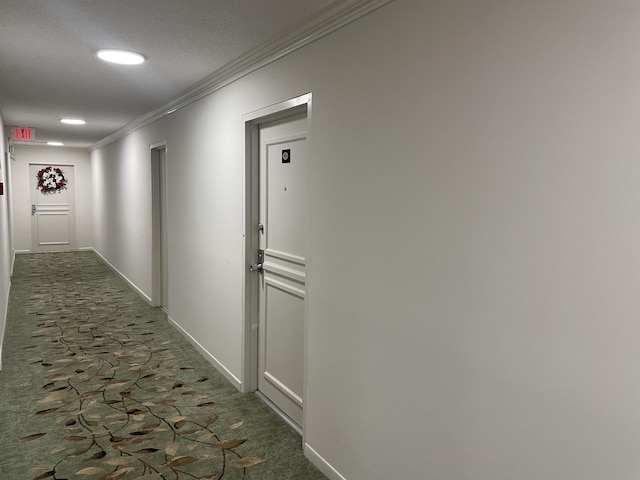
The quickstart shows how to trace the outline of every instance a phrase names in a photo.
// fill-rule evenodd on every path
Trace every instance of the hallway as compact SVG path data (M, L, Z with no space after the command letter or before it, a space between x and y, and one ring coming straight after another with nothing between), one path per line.
M0 373L0 471L6 480L62 478L131 479L145 475L146 479L203 479L308 480L325 478L303 455L301 438L253 394L241 394L168 324L165 313L149 306L92 252L18 255L10 297L4 368Z
M68 438L102 426L103 415L127 415L131 400L110 369L132 381L138 361L106 356L92 391L106 390L106 400L121 402L120 412L100 409L100 394L81 399L96 425L68 425L68 412L45 412L62 404L37 403L51 395L71 403L73 388L46 375L70 362L64 355L46 358L38 348L18 349L4 320L12 279L21 290L20 265L37 246L62 243L62 236L36 243L39 233L71 233L73 229L38 228L33 171L53 167L74 178L65 191L75 198L75 249L97 255L149 305L166 304L166 320L197 352L156 377L141 378L140 405L151 401L145 388L165 388L159 395L183 393L172 386L183 379L197 395L211 382L181 367L202 361L216 369L237 392L260 390L259 374L301 407L304 456L330 480L638 480L640 476L640 301L640 4L637 0L489 1L413 0L140 0L135 2L66 0L5 0L14 6L0 22L0 91L0 185L0 332L4 369L39 376L5 395L6 419L17 438L33 438L12 447L16 453L44 452L42 461L56 461L37 426L52 419ZM129 107L173 78L184 79L183 60L200 68L219 58L218 33L226 31L244 42L246 55L204 72L181 93L99 129L99 119L112 116L98 107ZM274 466L254 438L229 429L245 417L224 419L215 406L195 422L220 415L210 427L222 440L248 439L235 450L244 458L267 459L247 468L247 476ZM22 347L40 344L51 329L45 304L41 315L27 313ZM94 52L110 46L144 54L148 61L133 66L102 64ZM291 26L277 41L243 36L248 17L269 28L272 17ZM308 126L260 143L261 132L304 108ZM150 456L189 457L194 451L154 444L147 433L129 444L137 450L159 449ZM102 451L94 444L89 451L65 458L60 467L90 468ZM269 343L269 318L301 318L278 330L285 341ZM15 139L15 127L34 127L36 142ZM140 343L164 321L131 330ZM44 61L49 38L69 47ZM265 371L259 352L280 352ZM86 332L69 334L76 356L86 355L76 343ZM219 7L223 4L236 14L236 30ZM85 379L84 365L75 365L69 378ZM90 446L75 444L54 455L74 453ZM36 102L5 107L11 96ZM287 144L304 138L304 156ZM38 392L23 412L20 396ZM48 13L57 5L69 13L56 19ZM294 367L277 377L270 365ZM223 448L216 458L240 459ZM156 440L160 442L177 427L172 423ZM85 125L66 125L62 119L87 120ZM125 317L135 315L133 304L122 306ZM24 12L22 24L9 21L16 12ZM274 201L286 214L270 216ZM296 24L306 5L313 14ZM61 148L46 145L49 139L66 143ZM12 73L22 64L23 82ZM225 475L239 472L229 463ZM18 409L26 427L12 413Z

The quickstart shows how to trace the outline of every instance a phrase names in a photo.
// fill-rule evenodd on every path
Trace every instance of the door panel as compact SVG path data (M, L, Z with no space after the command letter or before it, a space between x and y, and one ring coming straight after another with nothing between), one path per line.
M265 252L259 290L258 367L258 389L298 425L302 425L304 369L304 324L306 273L307 190L306 114L297 116L260 127L260 222L263 226L259 247Z
M264 340L265 364L264 375L268 377L270 382L302 406L302 393L303 363L298 360L303 358L303 342L298 340L303 338L303 325L301 320L304 314L304 290L293 287L284 282L274 280L270 274L265 281L265 328L266 332Z
M306 210L306 190L304 182L306 175L306 158L305 145L306 139L302 138L283 143L275 143L268 146L268 166L267 217L265 225L269 226L267 233L267 249L276 252L280 252L293 258L300 259L304 264L304 232L301 226L305 224ZM295 162L282 164L282 151L289 152L290 159L295 158Z
M41 205L40 209L37 213L37 233L38 243L40 246L49 245L68 245L71 243L70 234L70 225L69 212L51 211L45 211Z
M57 165L50 165L62 169L68 181L65 189L54 193L44 194L37 187L37 175L39 170L45 166L30 164L30 185L32 208L31 224L32 246L32 251L37 252L60 251L69 251L76 250L76 238L74 196L74 177L73 166Z

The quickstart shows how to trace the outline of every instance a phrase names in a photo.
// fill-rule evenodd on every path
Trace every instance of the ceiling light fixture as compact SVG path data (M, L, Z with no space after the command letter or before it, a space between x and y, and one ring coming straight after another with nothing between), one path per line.
M65 144L61 142L51 141L50 141L46 143L48 144L46 145L55 146L62 146Z
M143 55L133 52L124 50L108 49L104 49L97 51L97 56L101 59L108 62L113 63L124 65L135 65L143 63L146 59Z
M73 125L82 125L86 124L86 121L81 119L65 118L60 119L61 123Z

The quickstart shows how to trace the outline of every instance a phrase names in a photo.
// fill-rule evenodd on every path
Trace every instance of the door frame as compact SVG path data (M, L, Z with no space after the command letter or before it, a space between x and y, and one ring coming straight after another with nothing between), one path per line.
M168 298L164 298L164 294L167 290L168 276L168 267L165 253L167 246L167 214L166 210L167 202L167 140L150 144L151 178L152 206L152 287L151 306L165 308L168 304ZM160 151L164 151L164 165L161 165L162 159Z
M259 133L261 125L267 123L305 113L307 117L307 139L310 138L311 124L312 94L308 93L246 114L242 118L245 130L245 227L244 244L245 250L243 306L243 344L242 367L243 380L241 386L242 393L256 391L258 386L258 335L259 313L258 297L259 287L259 273L249 271L249 265L256 262L256 253L259 247L259 233L257 226L259 219L260 193L260 150ZM308 295L308 282L307 284L307 294L305 298L304 319L304 361L303 398L306 398L307 344ZM307 267L306 274L308 279L311 269L310 248L307 248ZM310 226L311 222L307 222L307 229L305 236L307 247L310 245ZM309 183L309 168L307 168L307 186ZM303 433L304 427L305 408L303 409ZM307 204L311 200L307 192Z

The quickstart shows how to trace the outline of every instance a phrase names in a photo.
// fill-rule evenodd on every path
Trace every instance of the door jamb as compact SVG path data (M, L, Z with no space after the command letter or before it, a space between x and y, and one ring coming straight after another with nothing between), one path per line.
M259 275L249 272L248 266L256 261L254 257L259 245L259 233L257 227L259 216L260 184L260 150L259 133L260 125L306 112L307 116L307 137L309 139L312 97L311 92L298 97L263 108L242 116L245 130L245 233L244 237L245 257L243 303L243 343L241 392L251 392L257 390L258 378L258 324L259 320L258 299ZM305 353L306 351L306 331L307 303L305 300ZM304 370L306 379L306 352ZM306 382L302 389L306 389ZM307 264L307 273L309 268Z

